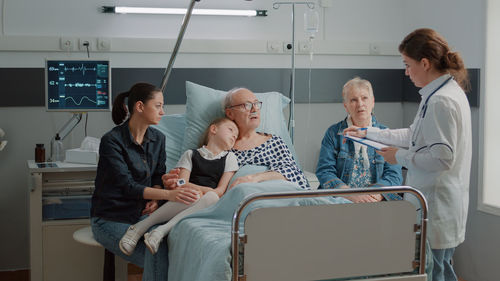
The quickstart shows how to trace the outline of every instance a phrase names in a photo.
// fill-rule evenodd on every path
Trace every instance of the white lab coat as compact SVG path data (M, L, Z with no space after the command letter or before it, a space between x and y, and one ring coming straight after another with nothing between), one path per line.
M426 198L429 206L429 217L428 238L432 249L441 249L454 248L464 241L469 198L469 184L472 149L471 120L470 107L464 92L453 79L444 84L443 83L451 76L447 74L438 78L427 85L419 91L422 98L417 114L409 129L382 130L375 128L369 128L367 132L367 138L408 149L399 149L396 155L397 162L408 169L406 184L416 188L422 192ZM424 105L427 97L443 84L431 97L427 103L427 111ZM425 116L421 118L424 110Z

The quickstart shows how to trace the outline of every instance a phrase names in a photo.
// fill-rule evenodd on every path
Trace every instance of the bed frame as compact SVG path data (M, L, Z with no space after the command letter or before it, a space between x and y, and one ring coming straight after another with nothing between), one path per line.
M320 280L341 278L360 279L372 281L392 280L396 281L427 281L425 270L426 259L425 250L427 215L427 204L423 195L412 187L402 186L396 187L360 189L307 191L255 194L244 199L234 213L232 224L232 281L293 280ZM258 200L330 196L343 196L382 193L412 193L420 204L422 218L418 219L416 207L408 201L386 201L374 203L350 204L334 204L311 206L294 206L256 209L249 213L244 222L244 230L240 232L240 224L242 212L251 203Z

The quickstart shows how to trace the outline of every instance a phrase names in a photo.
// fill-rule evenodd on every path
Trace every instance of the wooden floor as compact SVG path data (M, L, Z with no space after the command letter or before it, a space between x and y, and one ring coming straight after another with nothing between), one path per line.
M19 270L15 271L0 271L0 281L30 281L30 277L29 270ZM142 279L142 272L143 272L142 268L136 266L132 264L128 264L128 281L141 281Z

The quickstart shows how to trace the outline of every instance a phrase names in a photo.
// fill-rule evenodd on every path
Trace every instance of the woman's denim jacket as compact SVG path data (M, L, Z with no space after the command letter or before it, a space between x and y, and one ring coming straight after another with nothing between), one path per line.
M320 183L319 189L331 189L340 187L348 183L353 170L354 154L354 145L352 141L346 141L346 143L342 143L344 137L341 135L344 129L348 127L346 119L328 128L323 139L317 167L316 174ZM369 187L394 186L401 185L403 181L401 167L400 165L392 165L384 161L383 157L375 152L375 149L368 147L367 152L370 162L370 170L371 174L376 176L376 181ZM383 194L384 198L388 200L397 200L402 198L395 194ZM384 129L387 127L377 122L374 116L372 116L372 126Z

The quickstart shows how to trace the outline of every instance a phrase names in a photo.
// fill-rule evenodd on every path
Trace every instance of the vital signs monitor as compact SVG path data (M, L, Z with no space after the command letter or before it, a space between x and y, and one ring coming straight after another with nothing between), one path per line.
M58 60L46 59L45 74L46 97L45 101L47 111L65 111L76 112L99 111L109 111L111 106L111 70L109 60Z

